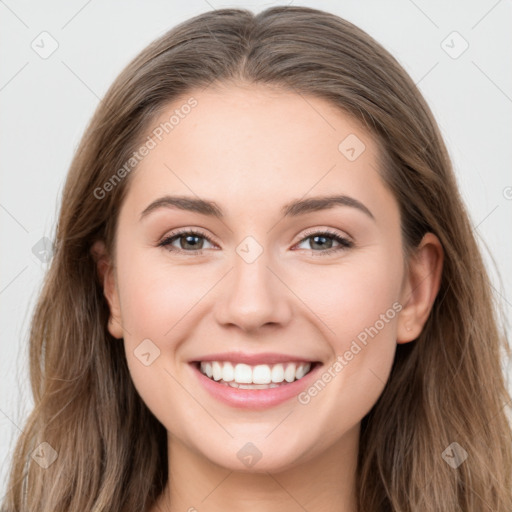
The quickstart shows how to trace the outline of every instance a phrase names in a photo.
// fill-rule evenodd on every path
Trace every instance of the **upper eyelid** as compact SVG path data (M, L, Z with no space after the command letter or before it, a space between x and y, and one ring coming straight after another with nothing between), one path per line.
M209 241L211 243L217 244L212 236L204 232L198 228L186 228L186 229L175 231L177 232L172 232L162 238L161 242L172 239L178 239L182 236L189 234L202 237Z
M313 228L309 229L306 229L299 241L309 237L315 234L323 234L321 233L329 234L333 236L337 236L352 241L353 237L346 232L341 230L337 231L333 228Z

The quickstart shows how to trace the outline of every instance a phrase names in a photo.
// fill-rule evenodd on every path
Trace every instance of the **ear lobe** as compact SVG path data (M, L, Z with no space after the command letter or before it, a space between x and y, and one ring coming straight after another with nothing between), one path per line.
M90 252L96 264L98 278L103 289L103 293L108 303L110 311L110 316L108 324L109 331L112 336L119 339L123 338L123 332L121 318L120 303L112 264L110 258L107 253L104 242L98 239L91 247Z
M426 233L409 262L409 271L406 277L400 302L404 305L398 320L397 343L406 343L415 339L419 336L427 320L440 287L444 256L443 248L437 236L432 233Z

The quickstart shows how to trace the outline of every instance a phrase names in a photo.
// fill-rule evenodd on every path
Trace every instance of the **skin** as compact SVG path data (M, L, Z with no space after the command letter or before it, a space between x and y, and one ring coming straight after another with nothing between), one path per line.
M142 399L168 431L170 482L153 511L310 511L356 511L355 478L360 422L379 398L389 376L397 343L411 342L420 334L439 288L443 257L440 241L432 234L425 235L407 269L403 257L398 204L379 174L377 146L369 131L322 99L261 86L237 84L193 91L169 105L154 126L168 119L171 113L193 95L199 105L143 159L130 178L130 186L119 215L115 262L98 241L93 248L111 312L109 331L124 344L131 377ZM238 409L214 400L200 384L186 362L204 355L227 351L290 353L320 361L328 368L350 348L352 341L398 301L402 308L307 405L294 400L259 411ZM294 217L283 217L279 210L290 200L335 194L346 194L364 203L375 219L352 206L338 206ZM162 207L139 220L142 211L154 200L166 194L212 199L225 213L223 220L197 213ZM172 244L190 253L176 254L157 244L177 228L197 228L214 240L192 239L192 249L183 237ZM337 147L348 134L355 134L367 147L358 158L350 162ZM235 250L242 240L250 234L264 250L254 262L248 264ZM145 366L133 353L142 340L149 338L161 352L151 365ZM354 242L353 247L321 255L340 246L332 237L317 245L312 235L326 228ZM250 441L263 455L253 467L243 466L236 453ZM194 253L193 247L204 249L202 256Z

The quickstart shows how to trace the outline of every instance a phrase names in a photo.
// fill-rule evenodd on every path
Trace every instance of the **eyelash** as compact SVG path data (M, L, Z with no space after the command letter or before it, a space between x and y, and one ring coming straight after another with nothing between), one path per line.
M326 250L320 251L315 251L311 249L312 254L316 257L317 256L331 255L340 251L352 248L355 244L347 238L344 237L335 232L328 229L318 230L313 229L306 232L303 237L298 243L301 243L309 238L311 238L314 236L323 236L327 238L331 238L335 241L339 243L339 247L331 248Z
M328 249L324 251L315 251L311 249L311 251L315 257L333 254L341 250L345 250L353 247L353 242L346 238L341 236L337 233L326 229L319 231L313 230L305 233L305 236L297 243L299 244L314 236L323 236L327 238L331 238L340 244L338 247ZM206 234L196 230L190 229L185 229L172 233L157 244L160 247L166 247L168 251L180 254L195 255L203 255L203 249L187 251L171 246L171 243L185 235L191 235L206 239L210 243L215 244L215 242L208 236Z

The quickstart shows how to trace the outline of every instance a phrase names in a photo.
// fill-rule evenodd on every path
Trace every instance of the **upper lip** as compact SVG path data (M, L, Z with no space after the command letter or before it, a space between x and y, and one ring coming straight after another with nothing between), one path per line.
M274 364L286 362L302 362L307 363L320 362L310 358L299 357L295 355L276 353L252 353L254 354L238 352L225 352L223 353L210 354L196 358L188 362L194 363L199 362L216 361L223 362L242 363L250 365L263 364Z

